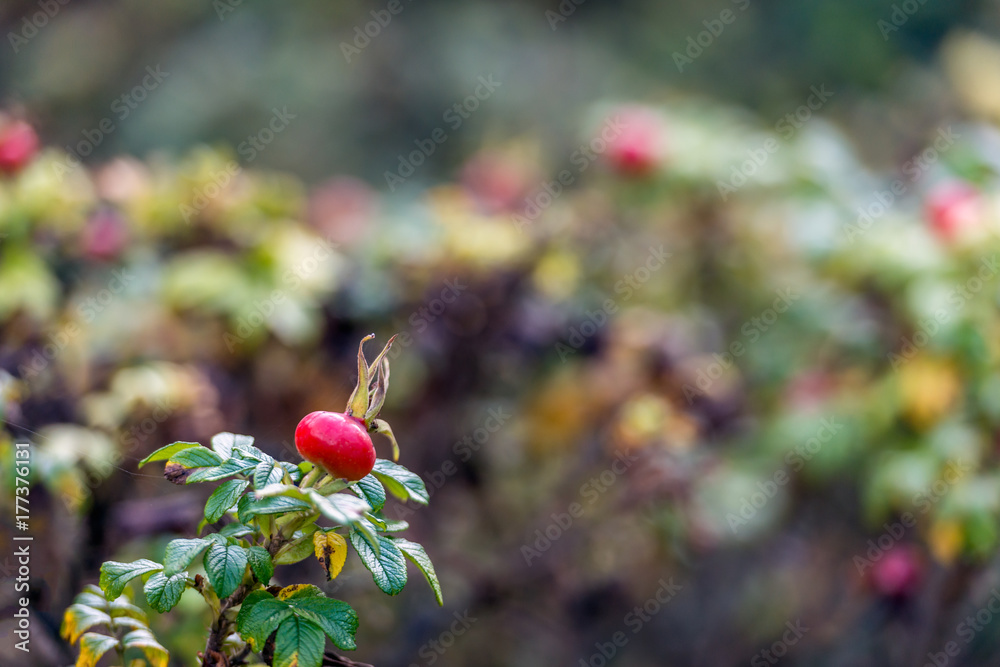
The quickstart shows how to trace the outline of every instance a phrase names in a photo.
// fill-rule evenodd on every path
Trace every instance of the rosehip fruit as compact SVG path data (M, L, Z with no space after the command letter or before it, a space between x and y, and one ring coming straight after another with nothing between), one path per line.
M613 116L619 127L618 133L612 138L608 140L606 157L612 168L623 174L633 176L645 176L655 171L662 163L665 157L665 133L663 120L654 110L644 107L626 107Z
M913 548L902 546L896 546L883 555L881 559L874 563L870 575L873 588L881 595L894 598L905 598L910 596L918 590L922 579L923 570L920 558Z
M39 145L38 137L31 125L21 120L15 120L0 128L0 170L9 173L18 171L28 164L37 152Z
M462 170L462 181L465 187L476 199L488 213L513 209L516 204L526 193L530 186L523 167L507 156L497 153L481 153L468 161Z
M87 223L83 231L81 242L84 254L89 257L100 260L111 260L117 257L126 246L128 242L128 233L124 222L114 210L104 209L94 214Z
M341 413L318 411L306 415L299 423L295 431L295 445L300 455L306 460L322 468L333 477L346 479L350 481L358 481L370 473L376 460L376 454L372 441L362 420L358 418Z
M396 336L391 338L372 364L368 364L363 352L364 343L375 336L370 335L361 340L358 351L358 382L343 413L319 411L308 414L299 422L295 432L295 445L300 455L332 476L350 481L358 481L371 472L377 458L369 432L381 433L389 438L393 452L393 460L398 460L399 448L389 423L377 418L385 400L389 376L389 362L387 355Z
M982 202L979 192L971 186L964 183L950 183L941 186L932 191L926 200L926 212L932 231L944 241L953 241L978 227L982 221Z

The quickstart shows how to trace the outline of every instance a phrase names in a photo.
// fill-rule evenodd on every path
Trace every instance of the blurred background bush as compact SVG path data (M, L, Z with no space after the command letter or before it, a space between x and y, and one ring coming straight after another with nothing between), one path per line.
M2 664L70 665L74 658L57 633L61 612L104 560L148 557L200 519L199 490L177 489L135 462L174 439L202 441L221 429L253 434L263 450L294 459L293 426L309 410L341 409L353 384L355 344L365 333L398 333L387 412L404 450L401 462L423 476L433 494L429 510L399 507L437 564L448 605L439 611L421 585L385 599L356 560L326 589L360 611L357 659L377 665L853 665L994 665L1000 657L1000 620L988 604L998 590L1000 370L998 293L1000 55L994 3L984 2L522 2L166 2L4 2L0 134L0 455L4 544L11 544L13 442L33 442L32 530L41 549L32 561L33 654L14 652L9 613L0 622ZM183 603L176 613L152 621L177 665L193 665L206 621ZM13 561L0 562L0 609L14 610ZM307 561L286 576L322 581Z

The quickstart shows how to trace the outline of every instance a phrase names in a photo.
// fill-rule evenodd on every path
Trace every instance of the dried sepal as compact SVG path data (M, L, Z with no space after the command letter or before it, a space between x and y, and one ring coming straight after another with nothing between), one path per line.
M386 421L379 419L375 419L372 423L372 431L385 435L390 441L393 452L393 461L398 461L399 455L400 453L398 444L390 426Z
M363 415L367 414L369 403L369 367L363 351L364 345L367 341L375 338L374 334L369 334L363 338L359 344L358 353L358 379L357 384L349 399L345 413L352 416Z
M383 359L381 364L378 369L375 386L371 393L371 401L369 409L365 416L364 422L369 425L376 416L380 413L385 401L388 387L389 373L389 359Z

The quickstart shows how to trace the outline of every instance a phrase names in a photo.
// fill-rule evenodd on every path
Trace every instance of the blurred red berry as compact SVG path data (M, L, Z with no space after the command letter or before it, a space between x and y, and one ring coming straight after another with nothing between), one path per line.
M665 127L661 116L651 109L644 107L628 107L620 110L611 117L614 122L611 127L617 127L617 133L609 139L606 155L611 166L620 173L633 176L642 176L650 174L660 167L665 157Z
M462 181L466 188L487 212L510 210L518 203L528 190L529 184L525 176L525 170L511 160L496 154L482 153L469 160L462 170Z
M128 235L125 223L117 212L111 209L102 209L95 213L88 221L83 231L81 243L84 254L88 257L100 260L110 260L116 258L126 246L128 241Z
M33 127L25 121L15 120L0 128L0 170L8 173L12 173L20 170L30 162L37 152L39 147L39 139Z
M953 241L979 226L982 221L982 199L980 193L968 184L957 182L942 185L933 190L928 196L926 202L926 214L933 232L944 241Z
M922 561L914 548L906 546L895 546L884 554L882 558L874 563L870 573L872 586L876 592L884 596L898 598L912 596L919 588L923 578L923 570Z
M311 224L333 243L351 246L362 240L373 218L377 212L377 201L374 191L365 183L357 179L349 177L335 177L316 188L310 195L308 205L308 218Z

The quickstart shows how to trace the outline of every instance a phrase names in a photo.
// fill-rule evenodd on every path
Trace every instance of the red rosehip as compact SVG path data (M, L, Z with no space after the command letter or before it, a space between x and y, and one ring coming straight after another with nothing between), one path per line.
M627 107L612 115L619 127L618 133L608 141L606 155L608 161L615 170L623 174L633 176L645 176L655 171L662 163L665 157L665 133L663 120L654 110L644 107Z
M491 213L513 209L525 194L530 186L525 169L511 158L499 153L484 152L470 159L462 169L462 182L466 189L471 193L486 212Z
M904 546L896 546L887 552L874 564L870 573L872 585L876 592L887 597L902 598L909 597L917 591L922 580L923 569L920 557L913 548Z
M21 120L16 120L0 128L0 170L9 173L18 171L31 161L38 149L39 145L38 136L30 124Z
M926 212L932 231L943 241L951 242L976 229L982 222L982 200L978 191L970 185L961 182L942 185L931 192L926 201Z
M82 246L84 254L89 257L100 260L112 260L124 249L128 241L128 233L124 222L114 210L104 209L94 214L87 223L82 235Z
M376 454L372 441L362 420L342 413L318 411L306 415L299 423L295 431L295 445L300 455L306 460L322 468L333 477L346 479L350 481L358 481L370 473L376 460Z

